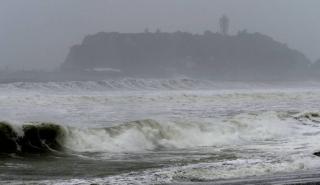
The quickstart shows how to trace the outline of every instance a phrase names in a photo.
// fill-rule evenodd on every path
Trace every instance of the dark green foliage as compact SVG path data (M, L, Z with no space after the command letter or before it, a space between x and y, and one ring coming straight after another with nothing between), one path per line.
M85 71L97 68L113 68L120 69L124 75L164 75L172 73L177 73L197 76L210 77L216 79L243 79L255 77L255 79L274 79L287 77L291 79L296 76L306 72L309 68L310 62L301 52L288 48L285 44L278 42L267 36L257 33L248 33L244 31L232 36L223 35L218 33L206 32L202 35L183 32L167 33L162 32L152 33L138 33L134 34L128 33L100 33L88 36L84 39L81 45L77 45L72 47L65 62L61 67L64 70L81 71Z

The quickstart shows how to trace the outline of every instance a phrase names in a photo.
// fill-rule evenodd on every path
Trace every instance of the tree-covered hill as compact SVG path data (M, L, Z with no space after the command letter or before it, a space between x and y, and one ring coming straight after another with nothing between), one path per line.
M165 76L178 74L215 79L238 80L236 79L249 80L253 79L270 80L300 78L304 77L309 69L310 61L301 52L291 49L285 44L278 42L267 36L259 33L248 33L244 31L232 36L224 35L207 31L203 34L194 34L183 32L165 33L160 31L153 33L149 32L139 33L116 33L118 32L107 33L101 32L94 35L86 36L82 43L72 47L65 61L60 68L64 71L93 71L99 69L111 69L120 73L124 76Z

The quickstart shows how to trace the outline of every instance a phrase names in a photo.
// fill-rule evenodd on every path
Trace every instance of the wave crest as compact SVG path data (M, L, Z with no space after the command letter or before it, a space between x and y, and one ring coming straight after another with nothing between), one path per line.
M105 90L174 90L197 89L207 89L213 87L214 83L210 81L204 80L186 79L188 78L178 79L145 79L127 78L122 79L115 79L99 81L78 81L56 82L18 82L7 84L0 84L0 89L10 89L15 90L19 89L28 90L56 90L60 91L73 90L92 90L96 91Z
M226 119L219 119L204 121L156 121L150 119L135 121L111 127L99 129L85 129L73 128L68 130L68 137L66 143L67 147L73 150L86 152L91 151L122 152L137 152L149 150L170 149L181 149L197 147L208 147L243 144L249 142L260 141L292 136L303 130L297 130L295 126L289 121L290 117L283 118L283 115L275 112L268 112L260 114L242 114Z
M214 119L198 121L159 121L148 119L129 122L105 128L84 128L66 127L54 124L46 123L28 124L18 127L2 122L0 124L0 153L35 153L57 151L94 152L137 152L154 150L179 149L198 147L209 147L229 145L248 144L255 142L268 141L286 138L287 137L303 138L319 134L318 129L318 122L312 121L320 114L310 113L300 114L305 116L292 115L292 113L274 112L257 113L241 114L221 119ZM311 123L309 124L311 116Z
M64 132L62 128L58 125L47 123L35 124L31 124L23 125L21 129L23 134L20 133L13 127L8 123L4 122L0 122L0 153L43 153L50 152L55 150L58 151L63 149L62 145L63 141L62 140L64 136Z

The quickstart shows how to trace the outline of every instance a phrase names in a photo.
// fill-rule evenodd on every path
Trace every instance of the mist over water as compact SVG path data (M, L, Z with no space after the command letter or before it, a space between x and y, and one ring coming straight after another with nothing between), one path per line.
M318 33L320 28L317 19L319 2L315 0L301 1L295 0L271 1L243 0L239 1L223 0L175 0L151 1L147 0L127 1L123 0L111 1L84 0L47 2L38 0L23 2L4 0L0 8L0 184L71 184L120 184L292 184L319 183L320 152L320 117L319 103L320 95L320 70Z
M236 178L240 184L246 177L259 176L263 179L267 175L283 174L283 178L296 172L310 174L319 167L318 158L312 154L317 151L319 114L317 101L320 89L318 84L310 83L298 86L289 84L243 83L215 83L211 81L191 80L128 79L118 81L88 82L65 82L37 83L31 82L4 84L0 86L1 117L6 123L0 123L0 137L6 141L14 141L9 145L1 146L1 183L21 183L17 178L24 178L24 183L65 184L88 184L92 183L105 184L127 184L180 183L225 180Z

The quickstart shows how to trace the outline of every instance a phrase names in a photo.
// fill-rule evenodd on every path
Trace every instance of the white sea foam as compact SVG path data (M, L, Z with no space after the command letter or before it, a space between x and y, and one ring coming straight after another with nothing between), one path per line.
M280 88L290 88L290 89L299 87L302 88L310 88L312 89L320 87L320 83L312 81L296 82L232 82L230 81L220 82L208 80L199 80L187 78L167 79L154 79L132 78L124 78L120 79L115 79L96 81L77 81L55 82L19 82L4 84L0 84L0 90L8 90L15 91L20 90L27 91L31 90L42 91L94 91L117 90L205 90L228 89L257 89Z
M144 79L126 78L123 79L110 80L96 81L78 81L56 82L19 82L7 84L1 84L0 87L1 89L5 89L18 90L16 89L25 90L35 90L33 89L42 90L56 90L60 91L73 90L95 90L99 91L104 90L167 90L190 89L206 89L219 86L223 83L214 83L211 81L204 80L182 79Z
M269 159L271 160L255 159L238 159L225 162L206 163L202 163L180 166L158 169L151 169L141 172L133 172L101 178L81 179L76 179L52 181L43 181L40 183L56 185L84 185L97 183L98 184L103 184L126 185L133 184L137 185L152 184L167 184L174 183L181 184L185 183L190 184L190 182L207 182L210 184L218 180L238 178L259 176L268 175L274 175L283 173L282 177L286 177L285 173L289 173L289 174L298 170L302 171L314 168L319 166L318 158L312 157L290 156L288 160L280 161ZM240 182L245 179L238 179Z
M306 134L312 135L311 133L317 134L320 130L318 127L309 127L302 124L296 120L294 116L290 116L286 113L270 112L265 112L258 114L241 114L225 119L206 119L206 121L174 121L166 121L144 120L136 121L118 125L113 127L92 129L67 128L67 135L66 146L74 150L83 152L84 151L127 152L141 152L149 150L162 149L177 149L199 147L216 147L230 145L236 145L251 144L255 142L261 142L271 140L290 140L290 138L298 139L303 137L307 140Z
M164 152L163 159L170 155L172 161L172 165L157 169L150 169L95 179L79 179L61 180L56 182L48 181L43 184L87 184L91 183L106 184L142 184L165 183L195 180L212 180L222 178L232 178L318 168L320 165L312 154L320 148L318 142L320 134L319 100L320 96L318 84L308 82L306 87L292 88L290 86L278 88L277 84L257 83L221 83L209 81L184 79L167 80L161 79L121 79L95 82L65 82L0 84L0 119L15 123L13 127L18 131L22 124L34 121L43 122L53 122L62 126L66 131L64 146L79 155L100 160L108 160L110 156L126 155L139 156L150 153ZM210 159L201 161L189 151L203 152ZM186 156L196 160L188 162L178 161ZM186 152L176 158L168 152ZM232 159L223 157L230 153L234 155ZM215 160L215 156L222 157L221 160Z
M65 131L64 133L64 146L73 151L82 152L109 152L113 153L126 152L142 152L154 150L183 149L188 149L202 147L216 147L252 145L259 142L253 147L262 151L266 149L275 149L277 145L272 145L268 142L282 143L282 141L288 142L285 146L279 145L282 152L285 150L292 150L296 147L303 146L306 142L312 148L318 146L317 137L320 133L320 125L317 119L319 113L295 113L268 111L269 112L249 113L243 113L232 116L221 118L212 118L193 120L178 120L174 121L162 120L157 121L150 119L134 121L120 124L116 124L113 126L96 128L74 127L61 125ZM14 124L11 126L19 133L21 133L21 126ZM266 142L267 145L262 144Z

